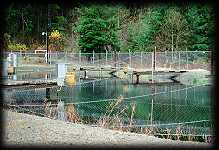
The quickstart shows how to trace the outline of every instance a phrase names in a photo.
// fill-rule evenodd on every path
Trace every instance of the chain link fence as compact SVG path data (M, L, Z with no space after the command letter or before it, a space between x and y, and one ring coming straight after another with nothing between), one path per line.
M92 126L99 126L108 128L147 134L165 138L208 142L209 138L213 137L213 131L214 127L212 121L211 103L209 99L210 95L210 87L205 85L186 86L178 85L158 86L160 87L151 86L139 88L135 91L130 91L130 86L123 81L102 79L94 82L92 81L72 87L65 86L63 87L55 86L46 88L42 86L30 88L26 87L16 89L9 89L4 92L5 107L21 112L38 115L61 120L88 124ZM111 85L117 83L117 87ZM123 82L122 84L118 82Z
M54 119L59 119L72 122L80 122L95 126L99 126L108 128L154 135L161 137L173 139L189 140L209 142L213 135L212 131L214 127L212 122L211 113L212 109L209 98L210 88L205 85L201 85L189 86L185 85L175 86L147 86L130 89L130 85L128 81L111 78L101 78L95 79L99 76L97 74L94 79L86 81L77 82L76 87L61 86L54 86L48 87L47 85L27 86L3 89L4 103L5 108L17 111L48 117ZM114 53L55 53L49 54L48 65L46 62L46 54L23 53L23 54L17 53L17 67L20 72L16 77L22 80L33 79L50 79L57 78L56 63L65 63L69 66L81 67L82 66L107 67L125 67L152 70L154 61L156 71L164 69L171 70L180 70L203 69L211 71L211 52L195 51L176 51L174 52L158 52ZM4 53L5 62L8 54ZM80 71L77 80L80 80Z
M154 52L146 52L124 53L119 53L121 52L113 53L66 53L62 52L54 53L49 54L48 61L50 65L54 65L59 62L76 65L81 66L91 65L98 66L122 66L127 65L132 68L139 68L146 69L152 68L152 63L154 59L155 59L155 65L157 69L162 68L166 68L179 70L200 69L210 70L211 60L211 51L173 51L175 52L166 51L164 52L156 52L154 55ZM18 67L32 65L46 65L46 54L24 53L16 53L17 55ZM8 58L7 57L9 53L4 52L4 58ZM155 54L155 58L154 57Z

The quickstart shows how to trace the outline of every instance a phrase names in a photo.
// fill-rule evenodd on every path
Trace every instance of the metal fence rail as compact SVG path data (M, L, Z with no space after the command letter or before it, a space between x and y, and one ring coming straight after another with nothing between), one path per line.
M94 66L114 66L118 67L126 65L132 68L151 68L152 66L153 58L155 54L155 64L157 69L162 68L166 68L180 70L200 69L211 70L211 51L177 51L171 52L167 51L165 52L155 52L157 53L149 52L122 53L119 52L115 53L66 53L62 52L54 53L50 53L49 56L48 61L50 65L54 65L59 62L81 66L91 65ZM41 65L46 65L46 59L45 54L25 53L16 53L18 58L17 57L18 65L16 66ZM5 52L3 56L5 60L9 53Z

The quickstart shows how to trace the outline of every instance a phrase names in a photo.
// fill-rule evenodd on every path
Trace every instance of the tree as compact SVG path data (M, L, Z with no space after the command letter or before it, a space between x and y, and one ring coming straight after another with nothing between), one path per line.
M190 46L192 50L208 50L213 49L214 45L214 31L215 29L214 18L212 9L213 8L208 5L206 5L192 4L188 6L187 11L185 15L189 23L189 25L192 31L192 35L190 38L191 42L191 46Z
M186 48L188 46L189 42L189 38L191 34L188 23L185 18L180 11L181 10L177 7L171 7L166 10L166 11L164 19L164 22L161 27L155 38L155 42L158 49L162 51L167 50L182 50Z
M117 50L118 46L117 44L118 42L116 34L116 9L113 9L115 8L104 5L91 5L89 6L82 6L81 11L81 16L78 23L77 30L78 34L80 35L79 39L79 43L80 49L84 52L93 52L91 51L100 52L105 52L106 50L110 51L114 51Z
M129 50L134 51L151 51L154 47L154 42L153 40L155 35L158 31L162 23L163 18L163 14L164 8L165 7L157 5L149 7L142 9L140 9L138 20L138 21L131 22L130 26L129 27Z
M47 8L47 6L40 5L35 3L31 4L21 3L11 3L7 9L6 10L6 24L7 22L6 29L6 33L11 36L10 41L12 43L22 43L28 45L28 47L35 42L42 42L43 38L41 37L41 33L46 30L47 26L47 15L45 15L45 12Z

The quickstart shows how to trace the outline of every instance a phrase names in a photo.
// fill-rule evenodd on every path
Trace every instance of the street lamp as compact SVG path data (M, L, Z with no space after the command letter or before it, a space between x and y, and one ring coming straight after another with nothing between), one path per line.
M41 34L46 36L46 48L47 46L46 51L46 63L48 63L48 42L47 38L48 40L47 32L41 32L43 33Z

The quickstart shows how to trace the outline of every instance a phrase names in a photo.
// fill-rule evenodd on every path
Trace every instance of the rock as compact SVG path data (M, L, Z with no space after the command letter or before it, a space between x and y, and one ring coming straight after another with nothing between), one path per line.
M195 70L191 70L191 71L180 74L177 78L176 76L176 80L177 80L181 83L187 85L194 85L207 84L211 84L211 78L207 77L210 75L210 71L209 71L202 69L193 69Z

